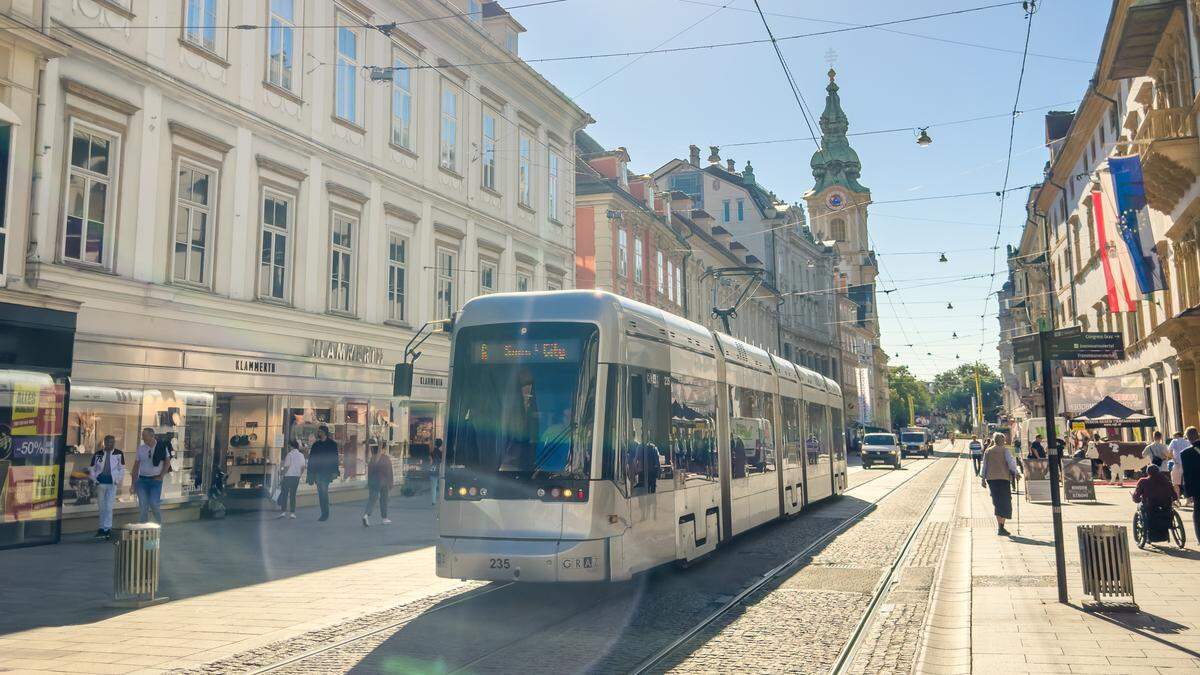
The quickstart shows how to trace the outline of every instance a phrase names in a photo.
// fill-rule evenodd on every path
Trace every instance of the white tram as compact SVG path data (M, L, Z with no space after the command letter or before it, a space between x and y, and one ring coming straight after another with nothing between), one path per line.
M450 390L436 560L439 577L547 582L618 581L667 562L694 560L753 527L801 511L805 506L845 490L847 476L840 387L835 382L740 341L655 308L613 294L589 291L486 295L469 301L457 318L453 332Z

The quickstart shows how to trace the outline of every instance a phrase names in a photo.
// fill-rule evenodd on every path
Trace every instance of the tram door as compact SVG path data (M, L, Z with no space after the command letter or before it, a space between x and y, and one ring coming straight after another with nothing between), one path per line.
M622 396L627 403L618 407L617 433L620 455L617 459L617 481L627 498L630 529L625 533L622 549L625 565L634 572L674 559L676 554L675 479L670 442L671 406L669 373L641 368L627 367Z

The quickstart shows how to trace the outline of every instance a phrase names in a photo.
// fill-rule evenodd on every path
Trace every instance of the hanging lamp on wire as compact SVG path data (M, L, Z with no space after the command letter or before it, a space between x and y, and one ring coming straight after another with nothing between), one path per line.
M952 302L948 302L947 305L946 309L949 310L953 310L954 308Z
M919 127L919 133L915 142L921 147L927 147L932 144L932 140L927 131L928 127Z
M948 259L945 253L943 251L940 255L938 262L941 263L947 263Z

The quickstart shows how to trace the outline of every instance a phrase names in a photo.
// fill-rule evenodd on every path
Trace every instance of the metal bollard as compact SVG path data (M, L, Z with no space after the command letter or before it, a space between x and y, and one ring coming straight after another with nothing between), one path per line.
M1138 611L1134 596L1134 590L1126 526L1118 525L1080 525L1077 529L1084 592L1093 596L1095 603L1084 603L1084 609L1121 610ZM1128 597L1128 602L1105 603L1103 596L1118 597Z
M165 602L169 599L157 595L160 564L160 525L153 523L130 524L118 530L114 548L114 577L113 600L109 605L115 607L142 607Z

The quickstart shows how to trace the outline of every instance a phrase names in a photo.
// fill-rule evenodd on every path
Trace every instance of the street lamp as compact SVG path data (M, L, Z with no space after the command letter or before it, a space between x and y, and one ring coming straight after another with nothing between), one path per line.
M927 147L932 144L932 140L927 131L927 127L919 128L919 134L915 142L921 147Z

